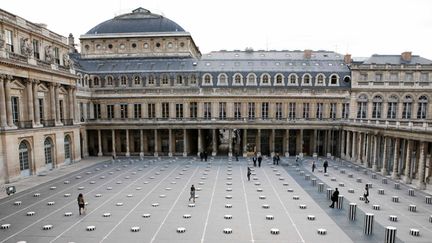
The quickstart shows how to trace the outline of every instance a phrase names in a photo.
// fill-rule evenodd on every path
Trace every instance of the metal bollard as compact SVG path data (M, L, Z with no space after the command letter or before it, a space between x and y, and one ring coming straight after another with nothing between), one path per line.
M350 203L349 206L349 215L348 213L349 220L354 221L356 220L356 210L357 206L356 203Z
M364 223L364 234L369 235L371 235L373 232L373 226L374 218L374 214L368 213L365 214Z
M396 233L397 229L396 227L388 226L387 225L385 232L385 237L384 242L387 243L395 243L396 237Z

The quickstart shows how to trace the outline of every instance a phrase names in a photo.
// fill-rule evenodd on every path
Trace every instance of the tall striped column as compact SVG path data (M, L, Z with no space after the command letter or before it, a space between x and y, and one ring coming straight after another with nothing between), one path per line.
M365 214L364 223L364 234L369 235L371 235L373 232L373 226L374 218L374 214L368 213Z
M338 209L342 209L343 205L343 201L344 197L343 195L338 195L338 199L336 205L336 206Z
M356 203L350 203L349 206L349 212L348 214L349 220L354 221L356 220L356 210L357 206Z
M329 188L327 188L327 199L330 200L331 200L332 195L333 193L333 189Z
M387 243L395 243L396 237L396 233L397 229L396 227L388 226L387 226L385 230L385 237L384 242Z
M323 192L324 184L322 183L318 183L318 192Z

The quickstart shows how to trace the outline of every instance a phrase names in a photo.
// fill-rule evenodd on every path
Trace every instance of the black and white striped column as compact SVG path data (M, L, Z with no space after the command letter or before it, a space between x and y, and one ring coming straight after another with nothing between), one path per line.
M371 235L373 231L374 214L368 213L365 214L364 223L364 234L369 235Z
M314 177L311 181L313 187L314 186L315 188L316 184L316 180Z
M318 192L323 192L324 184L322 183L318 183Z
M336 204L336 206L338 209L342 209L343 207L343 202L344 196L342 195L338 195L338 200Z
M357 206L356 203L350 203L349 206L349 212L348 214L349 220L354 221L356 220L356 210Z
M426 204L432 204L432 197L430 196L426 196L425 199Z
M396 237L396 233L397 229L396 227L388 226L387 225L385 232L385 237L384 242L387 243L395 243Z
M333 189L329 188L327 188L327 199L330 200L331 200L332 195L333 193Z
M411 196L415 196L414 189L409 189L408 191L408 195Z

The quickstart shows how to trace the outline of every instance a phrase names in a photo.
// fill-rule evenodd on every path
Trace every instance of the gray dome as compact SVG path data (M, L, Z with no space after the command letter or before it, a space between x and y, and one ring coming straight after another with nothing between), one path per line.
M129 13L118 16L114 18L101 23L90 30L85 34L105 34L132 33L155 32L186 32L183 28L176 23L167 18L157 14L151 13L150 11L143 8L138 8Z

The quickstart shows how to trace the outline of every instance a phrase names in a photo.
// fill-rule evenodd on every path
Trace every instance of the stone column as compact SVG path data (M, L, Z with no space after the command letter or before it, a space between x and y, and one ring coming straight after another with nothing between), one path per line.
M12 98L11 94L11 90L10 86L12 81L12 77L8 75L5 84L5 90L6 102L7 118L7 122L8 126L14 128L16 127L14 123L13 122L12 107L12 103L11 98Z
M32 85L33 81L31 80L27 80L26 85L27 101L28 109L27 107L28 115L28 120L32 122L32 126L33 128L35 124L34 113L34 107L33 90Z
M352 144L351 161L355 162L356 160L356 156L357 152L356 150L357 140L356 142L357 136L356 137L357 133L358 132L352 132Z
M183 157L187 157L188 147L187 131L186 129L183 129Z
M140 129L140 158L144 157L144 134L142 129Z
M373 135L373 155L372 153L373 158L373 162L372 169L373 171L377 171L378 170L377 161L377 154L378 150L377 135Z
M362 133L358 132L357 147L358 148L357 153L357 163L362 164L363 147L363 143L362 142L363 138Z
M102 142L101 135L101 131L99 128L98 133L98 156L100 156L98 157L103 156L102 149Z
M79 108L80 110L79 106L80 107L77 101L76 96L77 98L76 91L77 93L77 89L75 86L72 91L73 91L73 99L74 115L74 123L79 123L80 121L80 113Z
M40 122L41 117L40 116L40 111L38 95L39 81L37 80L33 80L33 90L32 88L33 96L34 114L34 122L35 126L39 126L41 125Z
M425 152L426 142L422 141L420 142L419 157L418 178L418 183L417 188L421 190L425 190L426 189L425 176Z
M201 129L198 129L198 156L203 152L202 139L202 133Z
M395 138L394 153L392 175L391 174L392 179L398 179L399 177L398 173L399 157L400 144L400 140L399 138Z
M289 129L286 129L286 133L285 138L286 142L285 146L286 144L285 152L285 156L288 157L289 157Z
M6 77L5 75L0 75L0 127L3 128L7 127L7 122L6 109L6 105L5 88L5 81L4 81Z
M314 129L313 138L313 145L312 143L313 150L313 154L318 154L318 150L317 147L318 143L317 138L318 140L318 136L317 133L318 135L317 129Z
M112 156L116 157L116 140L115 131L116 130L112 129Z
M60 107L59 92L60 86L61 85L57 84L54 89L55 91L55 107L56 105L55 112L55 121L56 125L61 125L60 114Z
M256 145L256 151L259 156L261 153L261 129L257 129Z
M217 154L217 131L216 129L212 129L212 156L216 156Z
M351 140L350 136L351 138L350 134L351 136L351 131L347 131L346 138L346 155L345 159L348 160L351 158L351 143L349 142L351 142L350 138Z
M275 129L271 129L270 145L270 148L271 156L274 156L275 154Z
M75 89L71 86L70 85L68 89L69 109L69 120L70 118L73 122L74 120L74 115L75 117L74 110L74 105L75 105L73 97L73 89Z
M342 130L341 132L341 136L340 151L340 157L343 158L345 157L345 135L346 131Z
M130 148L129 133L129 129L127 129L125 130L126 134L126 152L125 156L128 157L130 157Z
M388 157L387 159L388 145L388 138L384 136L383 135L384 143L382 154L382 167L381 172L383 176L386 176L387 174L387 163Z
M365 155L363 161L364 159L363 163L367 166L365 167L369 167L370 163L369 161L370 153L370 134L366 133L363 135L365 136L365 140L366 140L364 145L365 147Z
M247 129L243 129L243 157L247 157Z
M303 154L303 129L300 129L299 132L299 139L297 147L298 145L298 152L299 150L298 154L301 155Z
M228 149L229 148L228 152L228 156L231 157L233 156L232 141L232 131L233 133L232 129L228 129L229 141L229 145Z
M173 156L173 144L172 133L172 129L168 129L169 135L169 151L168 156L171 157Z
M412 150L413 142L412 140L408 140L408 143L406 149L406 155L405 164L404 177L405 175L404 181L405 183L410 184L412 180L411 175L410 177L411 163Z
M326 156L329 155L333 154L332 153L331 148L331 141L332 131L330 130L326 130Z
M51 120L56 120L56 107L55 96L54 85L53 83L49 83L49 87L50 101L50 116Z
M158 157L159 148L158 139L158 131L156 128L154 131L154 157Z

